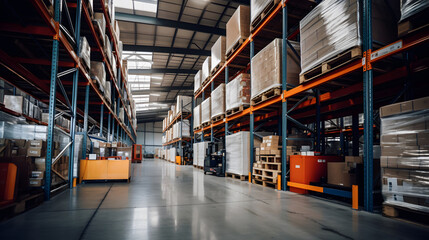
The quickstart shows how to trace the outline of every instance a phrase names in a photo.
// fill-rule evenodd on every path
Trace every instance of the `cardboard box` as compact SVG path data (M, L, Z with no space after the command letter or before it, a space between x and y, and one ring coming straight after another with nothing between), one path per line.
M347 187L351 187L351 186L356 184L356 175L354 174L350 174L349 172L345 170L346 166L346 162L328 162L328 167L327 165L328 171L328 184L339 185Z
M36 179L44 179L44 171L32 171L31 174L31 178Z
M42 155L42 149L38 147L29 147L27 150L27 156L30 157L41 157Z
M30 178L29 185L31 187L41 187L43 184L43 179L35 178Z
M30 140L30 147L35 147L42 148L44 144L44 141L42 140Z
M89 155L88 159L91 160L97 160L97 154L89 154Z
M35 161L36 170L41 171L45 171L46 166L45 163L45 158L35 158L34 162Z

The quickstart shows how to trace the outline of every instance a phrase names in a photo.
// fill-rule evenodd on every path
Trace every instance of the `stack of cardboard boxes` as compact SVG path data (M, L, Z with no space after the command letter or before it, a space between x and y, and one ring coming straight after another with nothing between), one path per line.
M383 203L393 206L399 206L425 212L429 212L429 185L427 180L429 176L429 97L403 102L386 106L380 108L380 113L382 121L381 138L381 148L382 154L381 158L382 176L382 191L385 202Z
M363 162L362 157L358 156L345 156L345 162L327 162L327 171L328 177L327 182L330 184L343 186L347 187L351 187L353 185L357 184L357 176L355 171L357 164L362 164Z
M275 185L277 182L277 177L281 172L281 160L282 148L280 139L280 136L271 135L273 136L269 136L263 137L263 140L259 148L256 148L255 157L255 163L254 161L252 176L253 174L253 183L264 185L271 184Z

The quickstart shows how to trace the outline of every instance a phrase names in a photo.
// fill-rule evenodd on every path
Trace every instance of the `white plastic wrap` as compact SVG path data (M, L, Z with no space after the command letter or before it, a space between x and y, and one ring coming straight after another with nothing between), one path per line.
M188 96L184 96L180 95L177 97L176 106L176 114L178 114L182 112L186 112L188 113L192 111L192 97Z
M196 165L203 167L204 167L204 160L206 152L206 150L208 146L208 142L201 142L199 143L198 144L198 164Z
M211 71L213 71L218 65L222 65L225 61L226 43L226 39L224 36L220 36L216 42L214 44L211 49Z
M222 83L213 91L210 98L211 98L211 118L214 118L225 114L225 85L226 84Z
M199 105L194 108L193 117L193 125L194 129L200 126L201 124L201 104Z
M184 121L183 119L183 125L181 121L179 121L173 125L173 139L184 137L190 137L190 129L189 120L185 119ZM180 135L180 127L182 130L182 135Z
M301 73L304 73L325 61L330 59L354 47L361 46L361 30L362 24L359 0L325 0L320 3L305 17L300 21ZM382 44L388 44L395 40L397 33L397 21L392 13L391 8L394 11L399 10L394 1L374 0L372 3L372 27L378 31L373 31L373 40Z
M255 22L254 21L268 5L272 2L274 2L274 4L279 4L277 3L281 0L251 0L250 4L251 10L250 8L251 23Z
M419 211L429 212L429 112L429 98L425 98L401 103L402 113L390 115L381 119L382 126L381 131L381 162L383 182L382 192L384 197L385 203L408 208Z
M282 86L282 39L279 38L274 40L252 58L251 63L251 87L252 85L251 96L252 99L270 89ZM299 82L300 64L300 60L294 53L292 49L288 46L287 51L287 82L296 86ZM298 53L300 50L298 42L290 41L291 44Z
M428 8L429 8L429 1L427 0L401 0L401 17L400 21L406 20L408 18Z
M193 146L193 165L196 166L198 165L198 143L194 143Z
M99 62L91 61L90 75L92 79L96 80L103 91L104 91L104 87L106 82L106 74L105 67L103 62Z
M202 74L200 69L195 76L194 79L194 93L196 93L199 89L201 86L202 81L201 80L202 76L200 75Z
M201 73L202 71L201 80L201 84L209 78L210 78L211 68L211 57L207 57L203 63Z
M104 90L104 95L106 100L110 103L111 103L111 82L109 81L105 81Z
M243 105L248 106L250 103L250 75L248 74L243 74L245 73L238 75L235 79L229 82L226 86L226 111L239 107Z
M111 44L108 36L107 33L104 37L104 40L105 44L103 49L106 55L109 62L110 63L112 63L112 53Z
M90 56L91 50L88 42L86 38L85 37L81 37L80 42L80 50L79 57L81 58L88 68L89 70L91 67L90 62Z
M229 20L226 25L226 53L230 52L236 43L241 39L246 39L250 34L250 10L249 6L240 5L234 13Z
M248 175L249 171L250 161L250 132L244 131L240 132L226 136L226 172L231 173L242 175Z
M169 159L167 159L171 162L175 162L176 160L176 148L173 148L169 149Z
M177 116L176 107L175 105L171 105L171 108L170 106L172 113L172 117L173 119Z
M206 123L211 121L211 97L209 97L202 102L201 107L201 124Z
M105 15L101 12L95 12L94 15L94 19L98 24L97 23L98 27L99 25L100 31L101 36L104 36L105 35L106 23L104 16Z

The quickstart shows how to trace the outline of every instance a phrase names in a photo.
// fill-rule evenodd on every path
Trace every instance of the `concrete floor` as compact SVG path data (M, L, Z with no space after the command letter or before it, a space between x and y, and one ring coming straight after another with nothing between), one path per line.
M35 209L0 224L0 239L62 239L188 239L404 239L429 239L429 228L419 225L392 219L361 211L352 211L350 207L288 192L279 192L272 189L227 178L219 178L207 175L191 166L179 166L159 160L147 160L140 164L133 164L133 177L131 183L99 183L83 184L73 190L64 192Z

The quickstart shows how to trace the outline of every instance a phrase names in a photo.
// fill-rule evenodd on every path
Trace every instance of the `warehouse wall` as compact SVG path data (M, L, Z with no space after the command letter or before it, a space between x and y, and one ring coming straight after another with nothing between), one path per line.
M137 131L137 144L139 144L143 145L143 147L144 153L149 154L153 154L155 153L155 149L158 148L162 147L162 122L147 122L149 123L144 123L138 124Z

